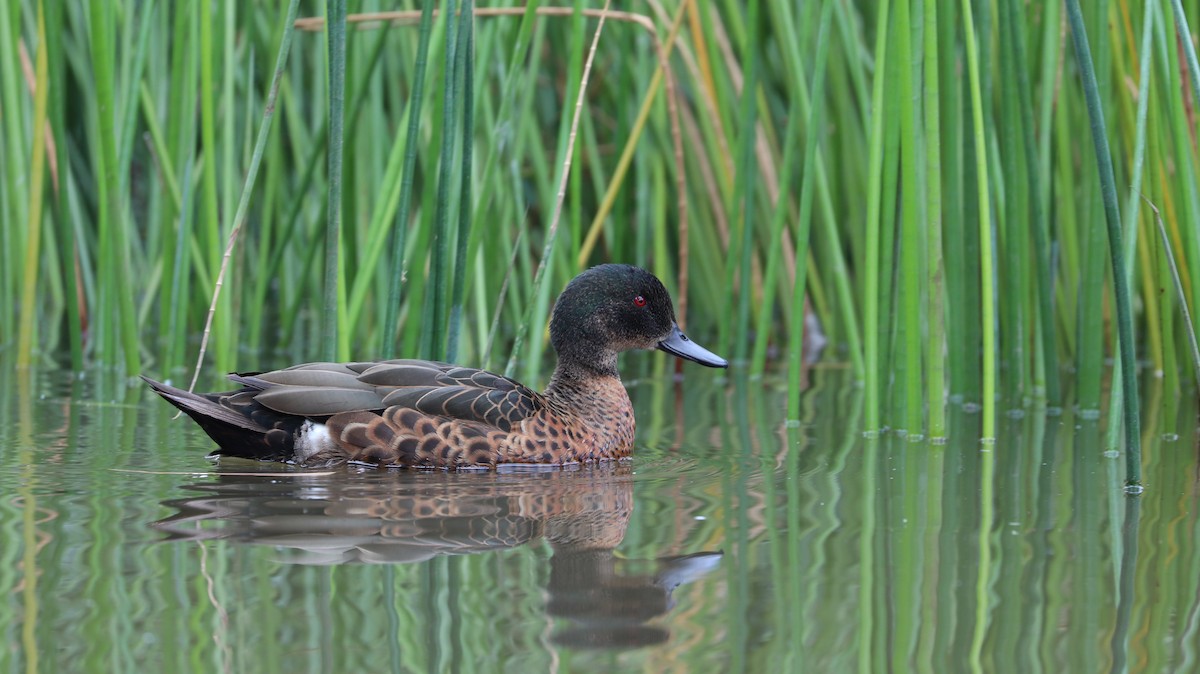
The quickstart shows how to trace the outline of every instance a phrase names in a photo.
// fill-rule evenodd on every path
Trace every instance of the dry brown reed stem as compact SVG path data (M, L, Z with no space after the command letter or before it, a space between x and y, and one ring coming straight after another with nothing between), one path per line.
M195 367L187 390L190 392L194 391L206 352L211 333L211 329L230 260L243 224L240 219L234 225L227 238L227 242L216 279L208 311ZM182 415L182 409L171 418L176 419Z

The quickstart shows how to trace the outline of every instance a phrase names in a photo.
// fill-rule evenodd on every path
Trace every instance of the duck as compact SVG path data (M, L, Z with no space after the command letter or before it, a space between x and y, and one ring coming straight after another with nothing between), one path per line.
M338 363L314 362L266 372L229 374L228 379L241 387L228 392L194 393L142 376L153 391L193 419L219 447L215 455L316 467L347 463L383 467L455 470L487 470L534 465L563 466L621 460L632 454L636 426L632 404L617 370L617 353L639 349L656 349L707 367L726 368L729 362L688 338L678 325L669 292L658 278L644 269L627 264L603 264L585 270L569 282L555 302L550 321L550 343L557 356L556 366L543 393L510 378L489 371L429 360L403 359Z

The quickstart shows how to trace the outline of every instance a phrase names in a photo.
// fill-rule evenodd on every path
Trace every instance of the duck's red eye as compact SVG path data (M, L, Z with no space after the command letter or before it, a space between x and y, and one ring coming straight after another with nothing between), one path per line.
M639 295L633 299L634 305L640 308L645 307L647 303L646 299L643 296Z

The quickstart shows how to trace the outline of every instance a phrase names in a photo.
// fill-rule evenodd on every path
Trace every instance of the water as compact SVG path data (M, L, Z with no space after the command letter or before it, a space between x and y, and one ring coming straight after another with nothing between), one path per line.
M0 630L0 671L144 672L714 671L1196 671L1200 626L1196 402L1147 390L1144 477L1149 490L1136 500L1122 494L1123 457L1107 457L1103 424L1029 408L1023 418L1003 419L995 446L976 444L979 415L953 411L950 442L943 446L861 434L859 392L838 372L815 372L799 426L783 419L784 393L773 385L689 369L685 392L649 376L633 389L641 446L632 464L536 473L456 475L352 469L301 471L281 466L204 459L212 445L197 428L147 391L94 377L82 382L53 371L22 379L8 369L0 395Z

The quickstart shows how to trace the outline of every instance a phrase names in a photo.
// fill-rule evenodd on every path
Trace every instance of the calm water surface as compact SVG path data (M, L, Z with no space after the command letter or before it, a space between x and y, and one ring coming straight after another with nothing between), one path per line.
M714 672L1197 671L1200 630L1196 402L1146 390L1145 496L1132 500L1121 495L1122 458L1105 455L1104 424L1030 409L1022 418L1006 418L996 446L980 452L977 415L954 412L952 443L936 448L887 435L875 441L860 437L860 396L839 370L815 372L799 427L784 423L784 393L776 386L689 368L686 392L651 376L632 388L641 445L632 464L547 472L455 475L341 468L316 471L203 458L213 445L193 424L147 391L94 376L82 382L52 371L21 377L8 367L0 397L0 671L143 672L621 671Z

